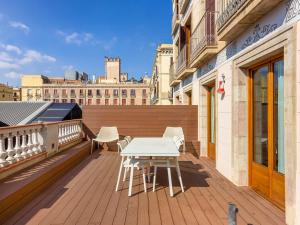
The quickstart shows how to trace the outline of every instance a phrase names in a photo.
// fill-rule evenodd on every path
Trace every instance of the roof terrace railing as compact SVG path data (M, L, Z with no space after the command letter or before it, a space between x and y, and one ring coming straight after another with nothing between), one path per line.
M8 168L14 167L14 165L19 165L26 161L27 162L36 158L37 155L45 154L46 157L61 151L74 142L78 140L82 139L82 120L70 120L70 121L47 123L39 123L28 125L6 127L0 128L0 171L6 170Z

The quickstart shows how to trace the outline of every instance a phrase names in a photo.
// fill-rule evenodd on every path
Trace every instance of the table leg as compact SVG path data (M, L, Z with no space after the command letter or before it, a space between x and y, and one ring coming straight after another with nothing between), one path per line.
M180 184L182 192L184 192L184 189L182 180L181 173L178 161L178 158L176 158L176 166L178 177Z
M121 162L119 170L118 179L117 180L116 191L118 191L119 183L122 171L124 159L124 157L123 155Z
M129 190L128 196L131 196L132 194L132 189L133 177L134 167L135 166L131 165L130 177Z
M168 177L169 182L170 196L173 197L173 192L172 181L171 172L170 163L171 162L167 161L167 165Z

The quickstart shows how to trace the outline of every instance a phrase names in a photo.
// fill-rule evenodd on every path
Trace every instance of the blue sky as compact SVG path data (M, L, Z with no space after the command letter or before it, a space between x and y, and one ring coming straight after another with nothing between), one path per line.
M28 74L63 75L64 71L71 68L77 70L86 72L90 75L102 75L104 71L103 64L104 56L118 56L122 58L122 72L128 72L130 76L138 77L146 72L151 73L152 66L155 50L159 43L171 43L171 0L165 0L84 0L53 0L49 1L33 0L0 0L0 82L12 85L20 85L20 74Z

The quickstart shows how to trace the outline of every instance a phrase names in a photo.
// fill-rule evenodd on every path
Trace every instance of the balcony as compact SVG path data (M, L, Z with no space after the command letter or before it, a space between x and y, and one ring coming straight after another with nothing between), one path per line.
M66 93L62 93L62 98L68 98L68 94Z
M198 106L139 106L109 106L105 107L95 106L84 106L84 120L57 123L37 124L0 129L0 163L7 162L5 166L6 170L15 163L21 162L20 155L30 153L28 160L34 163L28 168L11 175L5 180L0 182L0 224L155 224L228 224L228 202L234 203L238 206L237 224L285 224L285 213L258 195L251 189L247 187L237 187L218 172L215 168L215 163L207 158L199 157L200 143L196 141L198 136L197 130ZM130 135L134 137L161 136L166 126L182 126L186 135L187 147L187 153L180 156L179 160L185 192L181 193L179 183L175 176L176 171L172 169L173 177L174 197L169 196L168 180L165 169L158 169L156 191L152 193L152 183L146 183L147 193L143 192L143 181L141 170L134 170L133 189L132 197L128 197L128 180L121 183L118 193L115 189L121 158L114 147L102 148L89 155L90 141L83 139L83 130L91 139L98 132L100 127L110 124L117 126L121 136ZM170 117L170 111L175 113Z
M71 93L70 96L70 98L76 98L76 94L75 93Z
M176 6L176 8L174 12L173 11L172 24L172 33L174 34L179 26L180 22L179 19L179 15L177 13L177 7L179 6Z
M174 66L175 68L175 65L173 61L170 66L169 72L170 76L168 77L170 77L169 84L171 87L178 84L179 83L181 83L179 82L181 81L176 79L176 75L174 70L175 70Z
M132 98L136 98L136 94L130 94L131 99Z
M102 94L101 96L101 93L97 93L96 96L96 98L101 98Z
M79 95L80 98L85 98L85 94L81 93Z
M105 93L105 98L110 98L110 94L109 93Z
M218 50L217 45L217 40L215 26L215 19L217 14L214 12L206 12L202 18L192 34L191 39L191 61L190 66L193 67L198 67L202 65L200 64L206 63L208 59L217 54Z
M179 52L179 54L176 67L176 78L177 80L181 80L192 73L196 71L196 69L189 66L189 58L190 60L189 52L190 52L185 44Z
M258 20L275 7L283 1L279 0L255 0L257 1L249 0L230 0L224 10L219 15L217 22L217 29L219 40L224 41L230 41L237 37Z
M44 96L45 99L50 99L51 97L50 93L45 93Z
M59 98L59 94L58 93L54 93L53 96L53 98Z
M185 14L184 13L191 0L179 0L178 5L179 9L179 13L181 14Z

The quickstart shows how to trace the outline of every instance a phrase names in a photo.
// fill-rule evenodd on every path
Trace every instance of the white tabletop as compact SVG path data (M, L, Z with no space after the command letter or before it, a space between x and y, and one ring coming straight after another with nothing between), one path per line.
M172 138L167 138L158 137L154 138L134 138L125 148L121 153L121 156L153 156L160 157L158 156L167 157L176 157L180 155L180 154Z

